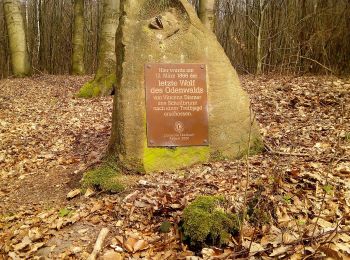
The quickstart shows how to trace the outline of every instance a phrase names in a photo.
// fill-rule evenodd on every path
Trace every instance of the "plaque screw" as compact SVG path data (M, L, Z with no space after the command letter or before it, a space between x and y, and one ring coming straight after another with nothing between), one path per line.
M203 140L204 143L208 143L208 140L206 139Z
M201 65L200 68L203 69L206 67L203 65Z
M154 144L154 141L152 140L150 140L150 144Z
M151 64L150 66L148 63L147 68L151 68Z

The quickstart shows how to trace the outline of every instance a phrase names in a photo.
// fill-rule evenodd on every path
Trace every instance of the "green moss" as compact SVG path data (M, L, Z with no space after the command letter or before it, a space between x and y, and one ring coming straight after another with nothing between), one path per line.
M209 245L220 246L227 243L230 235L238 231L238 218L233 214L225 212L222 207L225 203L225 199L220 196L200 196L185 208L183 214L183 222L182 226L185 239L191 246L202 246Z
M211 152L210 157L210 161L215 161L213 162L222 161L226 159L222 154L221 152L216 150L216 151Z
M253 155L261 153L264 149L264 145L262 140L260 136L257 136L253 137L251 142L249 155ZM224 155L221 151L215 150L216 151L211 151L210 156L210 161L218 161L231 160L232 158L233 157L228 157ZM246 141L244 144L243 149L238 149L237 153L235 157L237 159L239 159L245 156L246 156L248 146Z
M162 233L166 233L170 232L171 226L172 228L172 223L167 221L166 221L164 222L163 222L159 228L159 231Z
M118 161L118 165L121 170L126 173L131 173L131 174L135 173L142 174L146 173L144 168L141 160L137 158L133 157L130 157L123 159L122 163Z
M147 26L143 26L142 28L142 32L146 33L148 36L152 35L155 33L149 28L148 24Z
M92 187L97 187L107 191L118 192L124 191L126 187L127 177L123 175L112 166L106 163L96 168L85 173L83 178L81 182L83 188Z
M112 93L116 80L116 76L113 72L113 74L107 75L96 75L94 79L95 80L90 81L83 85L83 86L79 91L77 94L78 97L84 98L88 98L100 96L109 95Z
M264 144L262 138L259 136L257 136L253 138L250 145L250 149L249 154L250 156L258 154L264 151ZM238 151L236 158L237 159L239 159L247 155L247 151L248 149L247 144L242 150Z
M247 213L249 222L256 226L260 227L271 222L273 216L275 216L274 204L268 197L261 194L261 191L257 191L252 198L248 200L247 205Z
M259 136L258 136L254 138L251 145L250 152L249 154L252 155L258 154L264 151L265 148L264 147L263 139Z
M88 81L90 82L85 83L82 88L81 88L77 94L78 97L83 98L88 98L92 97L99 96L100 91L98 87L99 86L94 85L94 82L92 81Z
M350 132L346 132L345 135L345 140L348 142L350 142Z
M58 213L59 217L64 218L62 217L70 216L75 212L71 209L65 208L61 208L63 209L60 209Z
M143 154L143 163L145 172L151 172L163 170L173 170L181 168L190 166L197 163L203 163L209 161L221 161L227 159L220 151L211 151L209 146L176 147L174 148L152 148L148 147L145 141L145 146ZM250 155L256 154L262 151L263 147L263 141L259 138L255 138L251 146ZM238 156L239 158L243 157L246 153L246 151L242 151Z
M164 170L172 170L181 168L193 165L200 162L204 162L208 161L209 155L209 147L202 147L198 146L188 147L164 148L150 148L146 146L143 155L144 167L146 172L150 172Z

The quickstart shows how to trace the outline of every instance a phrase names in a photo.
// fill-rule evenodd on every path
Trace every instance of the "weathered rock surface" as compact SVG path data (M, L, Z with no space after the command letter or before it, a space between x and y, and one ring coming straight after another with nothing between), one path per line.
M126 0L122 4L123 14L117 34L117 38L122 40L116 45L117 55L117 84L114 102L113 127L110 143L109 152L117 157L117 161L124 170L140 172L150 172L160 170L181 168L195 163L221 159L239 157L247 151L249 135L251 129L251 148L255 150L261 145L257 129L254 125L250 130L250 118L249 99L246 93L242 90L236 73L214 34L207 29L200 21L191 5L185 0L163 0L156 4L149 0L132 1ZM144 74L144 63L207 63L208 112L209 110L209 146L183 147L178 147L174 149L164 148L148 148L146 140L146 120ZM160 16L161 26L157 20Z

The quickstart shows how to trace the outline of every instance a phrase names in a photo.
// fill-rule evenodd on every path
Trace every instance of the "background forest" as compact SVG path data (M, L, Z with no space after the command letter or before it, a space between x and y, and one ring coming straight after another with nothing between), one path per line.
M350 0L221 0L216 2L215 25L215 32L235 68L241 73L267 73L271 72L286 73L303 73L307 72L343 74L350 72L350 63L348 58L350 54ZM70 0L23 0L22 5L25 23L30 60L34 73L66 74L71 72L72 41L74 14L74 2ZM97 49L102 19L102 1L90 0L84 0L85 37L84 42L84 61L87 75L95 73L97 68ZM0 5L0 78L4 78L11 75L9 44L4 15L3 5ZM192 0L193 4L198 7L198 1Z

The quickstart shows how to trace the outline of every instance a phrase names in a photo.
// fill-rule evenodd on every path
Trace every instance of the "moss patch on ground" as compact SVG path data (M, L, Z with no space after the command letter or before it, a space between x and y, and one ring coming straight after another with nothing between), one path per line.
M270 224L272 220L276 220L275 208L274 204L268 196L264 195L261 194L261 191L259 191L255 193L253 197L248 200L247 205L247 213L248 221L255 226L262 227L263 225Z
M251 146L249 154L251 155L255 155L260 153L264 151L265 148L263 140L261 136L258 136L254 138Z
M125 190L132 182L129 176L123 174L114 167L106 163L94 169L87 171L84 175L81 181L83 188L93 187L102 189L102 190L114 192L121 192Z
M224 208L225 201L224 197L218 196L200 196L184 209L182 220L183 221L182 226L185 242L191 246L200 248L206 245L211 246L220 246L228 242L230 235L238 232L239 228L239 224L238 217L234 214L225 211Z

